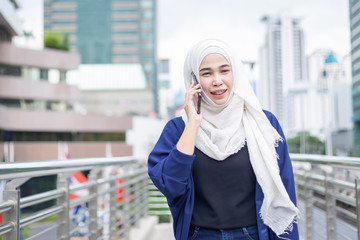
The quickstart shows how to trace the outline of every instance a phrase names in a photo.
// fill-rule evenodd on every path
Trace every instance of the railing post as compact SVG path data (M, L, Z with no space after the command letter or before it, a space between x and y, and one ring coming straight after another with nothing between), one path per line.
M309 173L308 172L305 176L305 183L304 188L305 194L304 192L305 202L306 222L306 239L308 240L312 240L313 238L313 191L311 187L312 187L312 181Z
M140 196L141 198L140 190L140 186L141 182L140 181L136 181L134 184L134 195L135 213L134 215L135 219L135 226L138 227L139 227L140 213L140 203L141 205ZM137 175L135 175L134 178L137 178L142 176L139 174Z
M299 189L298 178L295 174L294 176L294 180L295 188L296 199L299 199Z
M130 184L128 184L129 180L129 179L128 175L127 177L124 177L124 187L123 185L124 190L123 194L124 198L124 205L123 209L124 217L124 239L127 240L129 239L130 225L131 227L130 218L130 196Z
M143 202L142 200L143 206L143 216L146 217L148 216L148 201L149 203L148 199L149 195L148 190L149 192L148 185L148 179L147 174L145 178L144 176L142 183L143 191Z
M69 204L70 206L69 199L69 183L65 175L66 174L58 174L57 179L57 188L62 190L63 188L64 192L63 196L59 197L57 200L57 205L61 205L65 208L64 209L61 213L58 214L57 223L58 221L59 226L57 230L57 238L60 239L66 240L70 239L70 229L69 220L70 222L69 215Z
M89 238L90 240L94 240L98 239L98 221L97 217L98 207L98 190L97 179L98 169L94 169L90 172L89 177L89 182L95 183L94 184L89 190L90 194L94 194L96 196L91 200L89 202L89 229L90 233Z
M331 174L326 173L325 184L325 192L326 208L327 228L327 239L330 240L336 240L336 200L334 196L333 197L334 190L334 186L330 181L332 178Z
M356 239L360 239L360 179L358 178L356 178L355 181L356 200L356 208L357 224L357 234L358 238Z
M19 240L19 234L20 210L20 191L15 189L11 190L9 190L3 191L3 196L4 201L12 201L14 204L13 208L3 214L3 223L11 223L14 225L14 229L3 236L3 240Z
M116 232L117 228L116 219L116 213L117 209L116 202L116 194L117 190L116 181L116 176L114 170L115 169L112 169L110 175L111 180L110 183L110 189L112 190L109 195L110 195L109 204L109 211L110 209L109 218L109 228L110 240L116 240Z

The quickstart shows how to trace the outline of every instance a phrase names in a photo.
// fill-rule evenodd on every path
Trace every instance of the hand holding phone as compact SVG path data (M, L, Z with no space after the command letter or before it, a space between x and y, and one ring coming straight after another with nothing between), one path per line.
M197 106L196 110L197 108L197 113L200 114L201 102L201 94L199 91L197 99ZM194 81L197 86L199 83L194 73L193 72L191 73Z

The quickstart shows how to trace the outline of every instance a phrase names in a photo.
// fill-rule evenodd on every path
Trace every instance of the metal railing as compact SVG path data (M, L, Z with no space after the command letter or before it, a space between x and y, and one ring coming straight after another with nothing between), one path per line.
M54 232L50 239L70 239L77 236L90 239L128 239L131 226L138 225L140 218L150 215L157 215L164 221L172 221L165 197L149 182L146 164L141 165L131 157L123 157L119 158L104 158L82 159L0 164L0 180L6 180L7 184L3 196L3 201L0 205L0 211L3 215L3 223L0 227L0 235L3 240L18 240L22 229L50 216L56 216L56 221L40 231L25 238L31 240ZM305 213L303 217L306 221L306 239L314 239L314 208L322 209L326 214L326 239L337 239L338 229L335 221L339 218L344 218L357 228L357 238L360 239L360 181L358 177L360 173L360 158L338 157L319 155L313 155L291 154L294 170L295 181L298 198L305 202ZM35 194L25 197L21 197L19 187L31 178L49 175L57 175L56 188L45 192ZM70 177L74 172L89 170L87 182L73 185L68 182ZM55 202L52 206L33 212L29 215L19 214L22 210L51 200ZM85 189L88 193L70 201L69 195ZM75 215L74 211L82 211L82 215ZM80 217L84 217L87 221L78 221Z
M115 158L97 158L15 163L0 163L0 180L7 180L6 188L3 194L3 201L0 205L0 211L3 215L3 222L0 226L0 235L3 240L14 240L19 239L21 229L48 217L56 215L56 220L47 227L34 235L29 236L25 239L37 239L41 236L52 234L50 239L71 239L79 236L90 239L128 239L131 226L138 225L140 218L148 216L148 181L147 168L145 164L140 164L131 157L119 157ZM21 198L19 187L31 178L45 175L56 175L57 177L55 189ZM20 213L23 209L51 200L55 202L52 206L34 212L22 217ZM75 171L89 171L88 181L76 184L70 184L69 180ZM70 200L69 194L78 194L77 198Z
M354 234L360 239L360 184L359 176L360 172L360 158L331 156L321 155L295 154L291 154L291 158L293 162L296 189L299 200L303 200L305 204L305 215L306 237L307 240L314 239L314 207L318 208L324 211L326 215L326 239L337 239L339 234L346 239L354 239ZM349 232L340 232L337 228L337 222L340 218L345 221L350 225L357 229L357 233L353 234L353 238L348 236Z

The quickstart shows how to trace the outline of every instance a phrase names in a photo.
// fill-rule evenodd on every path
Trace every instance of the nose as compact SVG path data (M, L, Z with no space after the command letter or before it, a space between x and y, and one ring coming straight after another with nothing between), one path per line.
M214 74L213 81L213 85L215 86L219 86L223 84L221 83L223 83L220 75L218 74Z

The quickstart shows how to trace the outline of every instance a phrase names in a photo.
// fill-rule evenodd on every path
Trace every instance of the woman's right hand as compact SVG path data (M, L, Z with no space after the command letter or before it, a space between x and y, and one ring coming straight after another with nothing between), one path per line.
M197 113L194 103L193 99L197 100L197 96L201 91L200 84L195 85L193 81L189 88L186 92L185 97L184 109L187 115L188 121L185 126L184 130L177 144L177 149L181 152L185 154L191 155L194 153L194 149L198 130L202 119L202 115Z
M199 127L202 119L202 115L197 113L194 103L194 97L196 103L198 100L198 93L202 92L201 91L200 84L195 85L195 84L193 81L192 83L186 92L185 97L184 109L187 115L188 121L188 123L194 124L197 127Z

